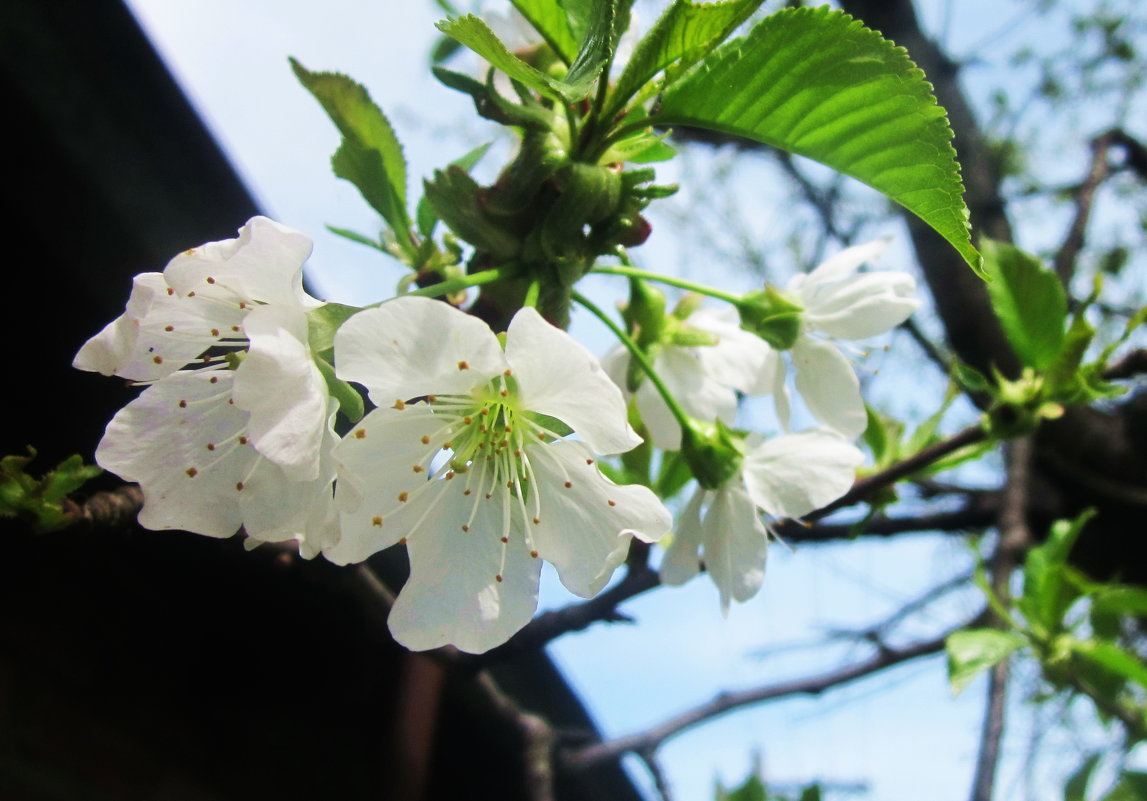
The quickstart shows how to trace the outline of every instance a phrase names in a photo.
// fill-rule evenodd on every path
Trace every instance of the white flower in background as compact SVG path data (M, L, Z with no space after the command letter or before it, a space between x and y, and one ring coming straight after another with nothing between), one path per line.
M717 342L710 345L679 346L665 341L655 351L653 367L687 414L696 419L707 422L721 421L731 425L736 417L738 392L748 395L765 395L773 391L777 362L769 345L756 335L740 327L736 311L731 307L724 312L702 309L695 311L683 321L683 326L712 335ZM681 446L680 426L653 383L644 377L634 394L638 410L654 445L664 450L679 450ZM620 345L603 358L603 367L618 386L624 388L631 360L627 349Z
M845 249L806 274L797 275L786 285L787 293L795 297L804 308L800 335L791 350L796 388L818 422L851 439L864 431L867 421L858 379L849 361L832 340L861 340L886 332L903 322L921 303L914 297L915 281L912 276L901 272L856 273L862 264L876 257L886 247L887 241L881 240ZM789 417L789 399L784 385L786 370L778 354L774 393L781 422L787 429Z
M811 431L779 436L771 439L750 438L741 470L715 491L699 488L687 504L661 565L661 580L668 585L681 585L696 575L702 563L720 592L722 610L727 613L731 600L743 602L756 595L764 579L769 532L757 509L775 518L798 518L845 495L854 482L855 468L863 462L863 454L843 438L829 431Z
M341 326L334 343L339 377L365 385L377 407L334 449L339 475L337 498L342 514L342 539L326 555L337 563L357 562L392 544L406 542L412 571L390 614L389 625L396 639L410 649L423 650L451 643L464 651L481 652L501 644L529 621L535 611L542 558L553 563L564 586L582 598L597 594L624 558L632 536L652 542L668 531L672 520L656 496L645 487L614 485L595 466L594 455L624 452L641 442L627 425L623 397L588 351L527 307L515 314L505 338L505 351L485 323L438 301L409 296L361 312ZM579 440L561 439L572 428Z
M73 366L153 385L114 418L97 451L98 464L143 487L145 507L139 520L148 528L180 528L213 536L229 536L242 525L253 539L305 538L312 529L314 542L302 548L311 553L337 536L329 507L333 472L323 451L331 447L329 426L336 407L309 349L307 312L322 304L302 291L302 266L312 248L309 238L267 219L255 216L232 240L208 243L174 257L163 272L137 275L126 311L81 348ZM294 515L314 504L315 514Z

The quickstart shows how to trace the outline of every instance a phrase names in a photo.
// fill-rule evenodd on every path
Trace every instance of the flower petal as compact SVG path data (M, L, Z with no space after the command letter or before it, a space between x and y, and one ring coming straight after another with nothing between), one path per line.
M863 454L854 446L831 431L810 431L782 436L751 444L742 467L745 485L753 502L769 514L778 517L798 518L839 498L850 489L855 479L855 470L863 461Z
M178 295L186 297L191 292L233 302L237 308L240 302L253 302L296 307L313 308L322 304L305 293L302 286L302 266L312 251L312 242L307 236L262 216L256 216L240 229L238 238L208 243L180 254L170 261L164 271L165 278Z
M462 492L462 482L428 481L430 459L441 449L438 442L424 443L443 423L425 404L408 405L402 410L386 407L376 409L369 414L334 447L333 455L338 474L336 499L341 510L341 535L337 543L324 551L327 558L339 565L358 562L414 533L427 506L440 501L437 493L447 491L431 485L441 483Z
M472 520L470 504L443 502L435 503L418 533L407 541L411 572L394 605L389 618L389 628L397 641L411 650L425 650L451 644L464 651L479 654L503 643L527 623L536 609L541 560L532 556L520 532L511 532L508 544L500 542L504 503L510 502L506 494L497 494L492 500L479 505ZM463 524L469 524L470 531L462 531Z
M716 491L703 523L703 555L706 569L720 593L722 611L727 614L732 599L741 602L749 600L758 592L764 580L768 541L768 532L757 511L755 504L735 478Z
M815 303L806 307L805 320L809 329L819 331L835 338L850 340L864 339L887 331L903 322L921 304L915 297L915 280L907 273L883 272L858 275L822 288L817 294Z
M828 283L841 280L853 274L861 265L878 257L889 244L889 240L881 239L847 248L833 255L806 275L797 275L789 283L787 288L799 292L806 303L814 297L818 288Z
M169 288L161 273L143 273L135 277L125 313L108 325L81 348L73 363L75 368L124 377L136 381L151 381L169 375L197 358L221 338L233 333L231 326L240 324L243 314L237 310L224 309L196 298L182 298L169 294Z
M852 438L863 432L867 424L867 418L857 378L850 363L832 343L801 337L791 351L796 374L795 383L798 391L817 420L845 436Z
M631 536L651 543L667 533L672 523L670 515L653 492L646 487L635 485L617 485L604 476L594 464L591 451L584 443L568 440L532 447L527 453L533 473L529 482L535 492L540 492L538 522L529 528L538 553L555 566L562 582L571 592L582 597L592 597L607 583L614 570L625 558ZM533 511L533 494L525 499L526 508Z
M642 442L628 424L625 401L620 390L606 374L596 357L567 333L548 323L533 308L522 308L512 319L507 333L506 358L518 382L518 398L523 408L558 418L572 428L598 454L624 453Z
M341 326L335 336L336 373L342 379L360 383L368 389L372 402L381 407L429 394L467 394L503 372L507 364L496 336L484 322L443 302L415 296L402 297L356 314Z
M732 425L737 413L737 400L734 390L706 376L700 361L690 350L667 346L657 356L653 366L687 415L709 423L718 419ZM647 379L640 385L636 394L639 411L655 445L664 450L679 450L681 446L681 427L652 382Z
M663 583L670 586L678 586L684 584L699 573L701 560L700 553L704 536L702 531L701 510L707 494L705 490L698 488L679 517L671 541L666 549L660 565L660 576Z
M775 380L776 354L768 344L754 334L741 328L735 310L730 308L724 313L702 308L685 320L687 324L709 332L719 337L716 345L695 348L696 355L708 377L720 384L750 395L766 395L771 392Z
M249 428L252 441L261 454L281 466L291 480L310 480L318 476L320 448L328 415L328 394L325 381L315 365L307 343L307 319L299 308L266 305L254 308L244 322L251 349L236 371L234 386L234 401L237 406L251 413Z

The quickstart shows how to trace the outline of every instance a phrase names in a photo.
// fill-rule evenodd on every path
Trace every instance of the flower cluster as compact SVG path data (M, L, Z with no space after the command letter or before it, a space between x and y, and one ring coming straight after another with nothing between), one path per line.
M652 327L667 332L649 346L653 369L678 406L675 412L649 380L640 383L632 395L636 410L655 444L667 450L680 450L700 483L683 513L661 566L664 583L677 586L696 575L702 565L719 590L722 608L727 611L731 600L744 601L754 596L763 581L769 532L759 512L778 518L798 518L846 494L864 457L851 441L866 427L866 414L854 368L832 340L859 340L880 334L903 322L918 305L913 278L903 273L857 273L858 268L884 250L884 241L846 248L807 274L796 275L782 292L771 288L754 294L769 304L764 309L752 294L726 315L699 308L684 318L683 325L654 323ZM773 395L782 428L789 430L791 404L786 382L785 350L795 369L795 386L821 429L768 438L739 436L728 428L736 415L737 395ZM627 350L618 348L605 359L611 374L622 388L632 367ZM682 327L708 336L710 340L679 335ZM746 330L770 325L774 329L756 334Z
M650 380L636 382L631 409L622 388L633 384L627 351L613 352L603 366L583 347L528 306L514 314L504 334L496 334L483 321L439 300L409 295L345 315L332 340L321 333L325 305L302 290L301 269L312 248L306 236L257 216L232 240L209 243L176 256L162 272L137 275L125 313L82 346L74 366L125 378L146 388L112 419L95 455L100 465L143 487L142 526L154 529L178 528L222 538L243 530L249 543L295 541L305 557L322 553L337 564L353 564L397 543L406 546L411 572L390 613L390 629L399 642L416 651L448 644L477 653L502 644L529 621L537 607L541 563L549 561L567 590L586 599L599 592L624 560L633 539L655 543L673 527L659 496L642 484L619 485L603 474L598 458L625 453L643 442L628 423L634 413L656 447L681 453L699 485L683 513L662 564L664 582L679 585L705 568L719 588L723 608L756 594L763 577L769 530L759 514L797 518L843 495L862 457L848 439L858 433L856 375L829 339L867 337L897 323L913 309L911 278L852 272L876 247L853 248L789 284L783 303L801 314L790 341L798 388L824 429L763 439L732 430L739 394L774 394L788 427L782 356L730 308L727 314L697 307L695 297L652 326ZM341 439L333 428L347 381L364 386L374 410L349 423Z

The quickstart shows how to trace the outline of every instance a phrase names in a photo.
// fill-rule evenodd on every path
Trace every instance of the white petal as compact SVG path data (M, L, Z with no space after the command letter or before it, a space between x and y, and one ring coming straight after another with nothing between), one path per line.
M520 404L523 408L558 418L569 426L599 454L624 453L642 442L627 423L626 404L621 391L605 373L596 357L568 334L547 322L532 308L522 308L514 317L507 332L506 358L518 382Z
M169 375L194 360L224 336L237 336L230 328L242 322L242 313L192 298L182 298L168 294L170 289L160 273L143 273L135 277L125 313L107 326L83 346L73 362L75 367L139 381L150 381Z
M312 250L311 240L303 234L281 225L265 217L256 216L240 229L238 238L208 243L180 254L169 262L164 272L167 281L181 297L191 292L233 302L237 307L240 302L254 302L278 305L312 308L322 304L305 293L302 287L302 267Z
M180 529L217 537L232 536L242 523L239 483L244 481L259 456L250 445L239 442L246 429L247 414L230 403L232 373L182 372L152 385L113 418L96 452L96 463L127 480L140 482L145 501L139 517L140 524L149 529Z
M784 361L776 354L774 379L773 396L778 419L782 429L787 432L791 430L791 399L786 383L786 367Z
M687 324L712 333L718 337L717 345L696 348L696 354L707 376L718 383L750 395L765 395L772 391L776 366L775 353L769 345L756 335L740 327L735 310L729 309L730 315L701 308L687 319Z
M384 406L430 394L468 394L504 371L506 363L496 336L484 322L443 302L420 297L402 297L356 314L340 327L335 337L336 372L340 378L365 385L375 405Z
M647 542L655 541L669 531L672 523L670 515L653 492L646 487L634 485L618 486L604 476L593 463L592 452L580 441L560 441L551 444L532 447L527 452L534 475L529 479L533 490L540 493L539 523L531 526L532 537L539 554L556 567L561 581L571 592L582 597L591 597L605 585L615 569L625 558L631 536ZM526 500L526 506L533 515L533 493Z
M358 562L412 534L429 505L439 502L438 493L456 489L459 494L464 488L462 480L435 482L427 480L430 458L442 448L438 440L423 444L422 437L430 438L442 426L442 419L422 403L399 410L386 407L373 410L335 446L333 454L338 474L336 497L341 511L341 535L337 543L324 551L328 559L339 564ZM441 482L445 487L435 488Z
M410 576L397 598L389 618L389 626L397 642L413 650L425 650L451 643L464 652L480 653L502 644L527 623L536 609L541 560L530 556L529 549L520 532L512 531L507 545L500 542L503 529L503 503L508 502L508 494L502 493L479 505L472 520L470 503L437 503L418 532L407 543L411 569ZM463 524L468 524L470 531L462 531Z
M754 503L772 516L795 518L826 505L845 494L854 482L856 469L863 461L863 454L852 444L833 433L825 431L811 431L777 437L751 444L742 468L746 488Z
M802 297L806 302L812 298L819 287L825 284L843 279L853 274L861 265L878 257L889 244L889 240L882 239L847 248L835 254L806 275L797 275L788 285L789 290L799 290Z
M311 480L318 475L319 453L328 415L328 395L325 381L315 365L307 343L307 319L299 308L267 305L255 308L246 316L245 325L251 348L236 372L234 391L235 405L251 413L249 428L253 444L263 455L283 468L292 480Z
M717 490L703 522L703 556L707 571L719 590L723 612L727 613L731 599L742 603L753 597L759 590L764 578L768 541L768 533L750 497L735 478Z
M733 390L707 376L698 358L688 349L676 347L664 347L654 362L654 367L671 393L689 416L707 422L719 419L730 424L735 420L737 409L737 399ZM663 450L680 450L680 425L651 381L645 379L637 391L638 409L655 445Z
M703 539L701 519L701 511L707 492L698 488L681 514L679 518L670 543L666 550L660 565L660 576L663 583L670 586L678 586L687 582L699 573L701 559L700 555Z
M850 363L833 344L801 337L792 350L793 363L796 370L796 388L817 420L845 436L851 438L860 435L868 424L857 378Z
M864 339L887 331L903 322L921 303L913 297L915 290L915 280L905 273L885 272L858 275L823 288L818 292L815 305L806 306L805 321L810 330L817 330L836 338L850 340Z

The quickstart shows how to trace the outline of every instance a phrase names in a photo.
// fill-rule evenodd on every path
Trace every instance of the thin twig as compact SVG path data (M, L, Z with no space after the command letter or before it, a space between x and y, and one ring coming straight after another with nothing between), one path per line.
M1032 442L1030 437L1021 437L1011 441L1007 453L1007 483L1004 488L999 519L999 543L989 566L993 592L1006 603L1010 597L1009 580L1032 537L1026 521L1031 477ZM1005 659L997 663L990 672L985 712L970 801L991 801L993 793L1005 721L1007 687L1009 676L1009 660ZM1005 622L992 615L992 626L1003 627Z
M128 484L111 491L95 493L82 504L69 502L67 507L69 512L78 524L96 528L114 529L132 523L143 505L143 495L138 485Z
M695 726L744 707L795 695L816 695L881 671L900 663L942 651L950 631L939 637L898 648L880 645L876 654L866 660L824 674L736 692L722 692L708 702L679 714L643 732L589 746L564 755L564 764L575 769L582 769L619 759L624 754L655 750L665 741ZM975 625L974 620L964 625Z
M857 481L849 492L837 500L806 516L805 520L817 520L837 510L861 501L877 490L894 483L965 447L985 441L987 437L986 431L980 425L973 425L942 441L925 448L913 455L883 470Z
M943 531L960 531L983 528L990 525L996 520L998 504L994 495L984 494L973 497L963 508L949 512L901 517L880 517L857 523L823 524L806 525L796 521L786 521L772 526L780 538L791 543L818 543L853 539L860 536L871 537L885 537L912 532Z
M637 754L647 768L654 783L654 787L662 801L673 801L672 789L656 757L655 749L648 749Z
M1147 374L1147 349L1140 348L1131 351L1106 367L1101 376L1107 380L1115 380L1126 379L1141 375Z
M1111 169L1108 159L1108 152L1113 142L1113 132L1109 131L1091 140L1092 157L1087 176L1077 189L1074 200L1075 214L1067 235L1055 256L1054 263L1055 272L1066 287L1069 283L1074 273L1077 257L1084 244L1086 230L1097 188L1111 175Z

